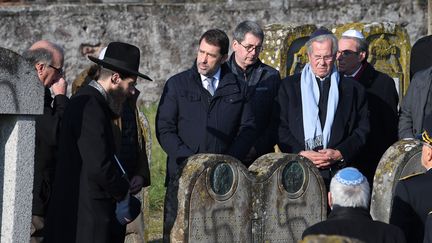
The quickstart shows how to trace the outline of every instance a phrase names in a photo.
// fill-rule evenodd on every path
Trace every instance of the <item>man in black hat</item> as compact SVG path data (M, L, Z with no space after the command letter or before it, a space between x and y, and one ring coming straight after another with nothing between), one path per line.
M280 111L279 120L279 146L282 152L291 153L296 153L311 160L320 171L328 187L331 177L340 168L355 161L359 151L365 143L369 128L368 111L364 88L356 81L339 75L338 71L335 65L336 54L338 49L337 40L331 32L324 28L320 28L313 33L306 44L309 61L300 73L287 77L281 83L277 99Z
M229 39L223 31L216 29L212 29L204 33L200 38L196 61L191 68L172 77L166 82L157 112L156 123L156 134L159 142L167 154L167 167L166 184L174 179L179 167L189 156L199 153L206 153L227 154L242 160L248 152L254 141L255 135L255 122L247 100L242 92L246 87L237 80L225 63L228 57Z
M404 232L408 242L423 242L424 231L426 219L429 212L432 211L432 153L432 115L428 115L425 120L424 130L421 136L421 140L423 144L422 149L421 161L422 165L427 171L424 173L420 173L401 178L397 185L395 190L392 208L391 212L390 223L399 226Z
M59 159L57 164L52 196L48 211L46 242L124 242L125 224L134 218L126 217L128 213L127 205L135 205L134 200L129 204L129 192L134 185L128 181L116 162L115 155L115 141L112 128L112 120L119 116L123 102L128 94L134 94L137 76L150 80L148 76L138 72L140 57L140 52L138 48L129 44L118 42L113 42L108 45L104 59L88 57L94 62L101 66L101 71L97 81L91 81L88 86L83 87L72 97L68 106L65 111L60 135L59 152Z

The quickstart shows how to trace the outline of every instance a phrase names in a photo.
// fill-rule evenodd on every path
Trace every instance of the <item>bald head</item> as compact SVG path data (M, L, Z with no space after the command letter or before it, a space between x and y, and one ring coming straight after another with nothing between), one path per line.
M46 87L51 87L52 84L56 82L61 78L63 74L62 70L64 61L64 52L62 48L58 45L49 41L45 40L41 40L36 42L27 50L23 53L23 57L27 60L34 65L41 83Z

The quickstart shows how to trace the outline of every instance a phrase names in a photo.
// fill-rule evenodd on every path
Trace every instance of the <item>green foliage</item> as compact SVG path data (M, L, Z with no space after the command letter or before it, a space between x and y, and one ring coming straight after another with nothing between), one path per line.
M166 155L159 144L156 137L155 128L155 120L158 103L152 103L152 104L140 107L141 109L146 116L149 121L151 128L152 142L151 169L151 185L149 191L150 211L159 211L163 210L164 200L165 193L166 189L164 185L165 180L166 166Z

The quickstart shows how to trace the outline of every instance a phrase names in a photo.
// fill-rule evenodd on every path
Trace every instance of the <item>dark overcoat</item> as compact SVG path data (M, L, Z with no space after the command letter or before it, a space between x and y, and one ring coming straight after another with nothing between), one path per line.
M374 221L369 213L367 209L359 208L339 207L335 206L326 220L311 226L304 231L302 237L303 238L309 235L316 235L320 234L329 235L339 235L357 239L369 243L402 243L406 242L403 232L398 227L378 221Z
M60 127L61 120L68 100L67 96L63 95L56 95L53 100L49 89L45 87L44 100L44 107L43 114L36 116L35 123L36 128L35 147L34 179L33 186L33 195L32 214L44 217L46 213L46 209L50 198L50 195L56 162L55 154L57 150Z
M384 153L392 144L398 140L398 95L394 81L391 77L374 69L370 64L366 63L366 65L360 76L358 81L362 84L366 91L368 103L370 126L370 131L364 147L359 155L358 159L353 166L359 169L368 179L370 184L373 180L374 174L379 161Z
M235 61L235 53L233 53L228 63L231 70L236 76L238 80L243 81L248 87L246 95L251 100L252 108L255 117L257 132L257 139L254 145L255 151L257 152L256 157L258 157L264 154L269 153L274 151L274 147L277 141L277 135L274 131L278 128L273 127L272 118L274 115L275 99L278 93L279 87L281 81L279 72L275 69L263 63L259 60L255 63L247 68L246 72L243 72L238 66Z
M159 142L167 154L167 180L172 180L177 172L178 167L187 157L199 153L206 153L227 154L242 160L254 142L255 136L255 121L249 104L243 93L245 88L230 71L225 63L221 67L221 74L219 84L213 97L202 85L201 77L195 65L190 69L173 76L166 82L157 112L156 123L156 134Z
M339 100L334 119L331 131L330 139L327 147L339 150L347 163L351 163L356 160L358 154L366 141L369 128L368 110L366 96L364 89L359 83L352 79L341 77L339 84ZM302 104L300 84L301 73L286 77L282 81L277 98L280 111L279 116L279 129L278 133L279 141L279 146L282 152L293 153L298 153L305 149L302 108Z
M425 223L428 213L432 210L432 170L429 170L425 173L401 179L396 186L391 213L390 223L400 227L404 232L408 242L422 242L423 240Z
M116 200L123 198L129 190L129 185L122 176L114 160L115 147L112 128L112 122L113 116L105 99L94 87L88 85L81 88L71 100L65 111L60 136L58 163L56 169L52 198L49 206L47 222L46 242L92 242L122 242L124 238L124 227L119 224L115 217Z

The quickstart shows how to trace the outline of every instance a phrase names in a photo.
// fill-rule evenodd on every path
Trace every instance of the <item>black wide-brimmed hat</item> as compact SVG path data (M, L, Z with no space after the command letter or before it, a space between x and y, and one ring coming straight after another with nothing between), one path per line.
M139 72L140 54L140 50L135 46L130 44L119 42L112 42L108 44L108 45L103 59L96 58L91 56L88 56L89 59L99 65L110 70L119 72L123 74L127 74L139 76L145 79L152 81L148 76Z

